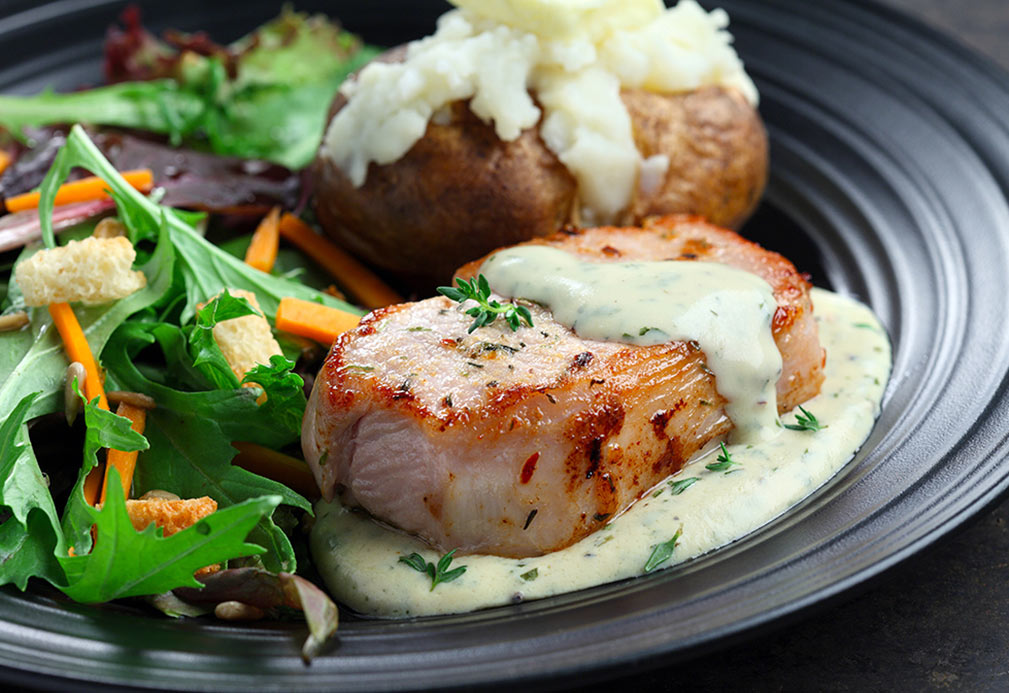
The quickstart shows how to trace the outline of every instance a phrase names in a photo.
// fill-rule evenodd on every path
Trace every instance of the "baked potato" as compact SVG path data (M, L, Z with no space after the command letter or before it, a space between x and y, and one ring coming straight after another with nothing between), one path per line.
M399 276L413 286L429 288L434 282L447 283L455 268L496 248L551 234L567 224L579 225L578 189L574 177L542 141L536 128L527 129L513 142L500 141L493 127L477 118L462 101L450 107L448 117L429 122L424 136L400 159L388 165L371 164L364 184L359 188L321 151L315 163L315 208L322 227L344 247L375 266ZM666 172L647 185L643 175L632 200L616 222L631 225L652 214L685 213L703 216L716 225L738 228L754 209L766 183L768 156L766 133L755 109L735 90L712 86L684 93L659 94L638 90L623 90L622 98L631 118L635 142L643 158L664 154L670 159ZM404 54L400 48L379 59L396 60ZM338 94L330 118L347 102Z

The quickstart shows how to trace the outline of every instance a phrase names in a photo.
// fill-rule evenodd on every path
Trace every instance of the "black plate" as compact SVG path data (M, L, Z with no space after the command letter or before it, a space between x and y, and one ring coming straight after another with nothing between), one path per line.
M1009 364L1009 327L1006 315L1009 212L1005 195L1009 178L1009 80L1002 72L939 35L871 2L811 3L800 0L725 0L739 48L762 93L761 107L772 139L772 178L766 202L745 232L787 254L824 284L869 302L889 329L894 345L894 372L880 420L862 452L833 483L753 537L678 569L556 598L462 616L395 623L353 620L342 626L338 645L306 669L297 656L298 627L281 624L234 628L207 622L144 618L115 607L84 607L40 594L0 590L0 664L9 678L62 686L99 680L123 685L221 689L394 688L581 676L631 661L670 664L727 638L749 636L787 617L850 590L930 544L996 499L1009 485L1005 385ZM0 22L0 91L32 92L49 84L64 89L99 80L99 40L121 3L68 0L41 6L10 2ZM374 42L390 44L430 31L439 3L395 2L328 3L323 7ZM277 6L249 1L231 8L180 0L150 6L146 15L154 28L207 29L222 40L236 36L276 13Z

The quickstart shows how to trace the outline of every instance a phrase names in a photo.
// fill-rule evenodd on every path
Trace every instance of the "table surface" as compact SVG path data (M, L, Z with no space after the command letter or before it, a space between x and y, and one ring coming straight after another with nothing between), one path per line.
M948 539L890 571L861 593L803 616L801 620L751 640L726 645L722 649L691 661L648 672L624 671L628 678L617 683L650 690L775 691L917 691L932 690L1009 691L1009 502L1007 498ZM949 34L1009 70L1009 0L879 0ZM612 690L613 682L595 687Z

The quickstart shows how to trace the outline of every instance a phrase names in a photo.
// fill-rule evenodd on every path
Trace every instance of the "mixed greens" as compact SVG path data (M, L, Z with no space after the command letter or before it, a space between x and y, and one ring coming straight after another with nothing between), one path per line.
M143 32L135 15L127 15L129 26L122 38L108 46L106 72L119 83L70 94L45 93L30 97L0 96L0 126L25 138L26 128L78 122L136 129L168 135L174 144L203 144L215 153L272 161L296 170L309 164L316 152L334 93L344 78L379 52L323 18L285 11L280 17L228 46L217 46L204 37L176 41L174 46Z
M254 292L266 316L272 316L282 296L297 296L359 313L354 307L291 279L262 273L205 240L192 224L196 217L159 205L130 187L99 153L82 129L75 126L42 188L41 219L47 244L55 244L51 228L51 199L68 170L79 165L107 181L130 238L145 258L137 263L148 279L146 288L111 304L77 310L82 328L105 370L106 388L145 393L156 400L143 436L130 430L128 420L98 408L93 401L85 405L86 440L77 482L61 515L57 511L33 451L26 424L31 419L64 409L63 392L67 360L46 310L28 307L31 329L0 333L0 419L4 421L0 467L4 479L0 500L9 515L0 527L0 581L24 587L29 577L42 577L78 601L102 601L119 596L156 593L194 582L191 568L255 553L262 566L272 571L294 571L297 561L288 536L275 522L274 511L278 504L310 512L309 501L285 486L229 464L236 453L230 442L245 441L277 449L297 440L305 404L302 378L291 370L295 362L279 356L248 373L243 381L257 387L244 387L229 369L210 331L217 322L253 312L246 301L224 293L201 308L197 306L230 287ZM134 531L121 504L106 503L99 511L86 504L81 488L102 447L141 451L134 480L134 490L167 489L183 497L209 495L217 501L227 521L211 520L169 538ZM5 311L24 309L13 279L5 303ZM135 560L107 562L115 546L127 546ZM19 262L39 249L27 248ZM102 569L87 569L91 563L102 562Z
M283 352L241 374L234 373L213 334L221 322L261 313L272 325L282 300L300 299L358 315L364 311L316 288L331 283L301 252L283 248L272 272L256 270L241 259L250 237L234 230L220 246L206 239L207 213L176 208L223 209L233 216L237 201L258 200L243 213L273 206L290 209L303 197L297 172L315 155L331 101L342 79L378 52L326 20L285 11L281 17L229 46L217 46L201 35L158 40L140 28L138 17L127 14L128 31L113 34L106 48L110 86L69 94L47 93L31 97L0 96L0 153L15 151L14 162L0 181L0 200L38 184L38 172L45 170L37 210L0 215L0 316L27 315L28 326L0 331L0 583L25 589L32 578L46 581L74 600L89 603L142 596L170 615L204 613L216 603L239 598L258 610L301 609L312 633L303 651L309 657L336 628L336 609L325 594L295 574L302 551L291 539L294 528L312 512L310 500L286 485L233 464L239 444L274 452L297 449L306 401L304 380L295 366L307 344L278 335ZM128 419L83 396L84 384L69 376L67 347L46 307L28 307L16 278L17 266L42 250L91 236L99 219L113 211L135 251L147 285L124 298L96 306L72 305L85 344L102 368L105 389L141 394L156 403L146 414L141 434ZM134 497L164 489L184 499L210 496L218 509L168 537L154 523L137 532L121 493L105 493L102 503L88 502L88 473L104 464L106 450L139 452L131 480L107 464L106 489L132 486ZM101 178L112 200L54 207L60 185L84 172ZM38 455L45 442L32 434L33 426L47 432L77 409L84 414L59 437L80 442L81 455ZM149 196L131 186L121 175L130 156L153 164L157 189ZM207 174L238 189L207 203ZM164 173L181 162L193 176ZM77 121L131 130L84 129ZM208 565L222 568L217 574L193 576ZM258 309L231 290L254 294ZM136 130L168 136L164 144Z

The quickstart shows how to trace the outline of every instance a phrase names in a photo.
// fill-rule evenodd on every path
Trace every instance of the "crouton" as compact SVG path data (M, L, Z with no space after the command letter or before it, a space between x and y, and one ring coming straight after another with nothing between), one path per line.
M269 323L263 315L254 294L245 290L227 289L232 296L245 298L259 314L224 320L213 327L213 335L225 358L235 375L241 380L249 370L258 364L268 365L272 355L283 355L280 346L273 336Z
M25 304L35 307L56 303L81 302L85 304L100 304L123 298L146 286L146 278L142 272L131 270L136 254L132 244L126 237L104 238L89 237L79 241L71 241L65 246L40 251L16 267L15 278L24 295Z
M163 537L168 537L191 526L200 520L216 511L218 506L216 501L205 496L200 498L190 499L168 499L149 496L139 500L127 500L126 504L129 517L135 529L141 531L152 524L163 529ZM197 577L220 570L220 564L214 564L200 569L193 574Z
M163 536L168 537L191 526L217 510L217 502L207 496L200 498L172 500L160 498L150 498L126 501L127 511L135 529L140 532L152 523L163 529Z

